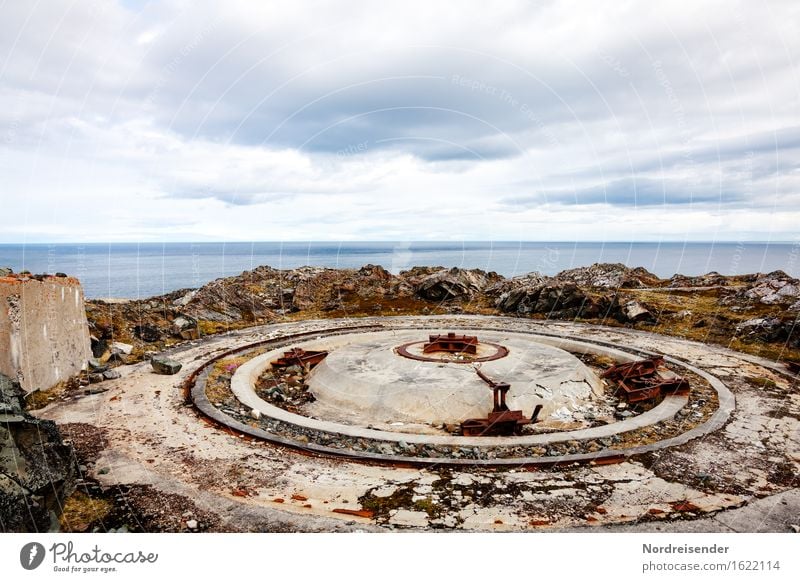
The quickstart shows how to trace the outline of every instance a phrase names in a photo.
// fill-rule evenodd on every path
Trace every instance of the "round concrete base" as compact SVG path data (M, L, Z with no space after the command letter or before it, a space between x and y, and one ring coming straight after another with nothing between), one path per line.
M358 425L457 424L466 419L485 417L492 408L492 390L477 374L473 366L448 361L433 362L417 361L402 357L394 351L398 345L417 340L422 336L418 331L392 331L348 335L333 339L334 345L325 346L331 353L312 372L308 379L309 388L317 400L307 407L306 413L317 418L335 419ZM603 383L575 356L561 349L533 341L523 334L489 332L481 331L479 340L504 346L509 350L506 357L480 364L481 371L493 380L511 383L507 398L508 407L530 416L536 404L543 404L542 418L561 412L566 413L590 404L603 390ZM305 349L319 348L320 341L299 346Z

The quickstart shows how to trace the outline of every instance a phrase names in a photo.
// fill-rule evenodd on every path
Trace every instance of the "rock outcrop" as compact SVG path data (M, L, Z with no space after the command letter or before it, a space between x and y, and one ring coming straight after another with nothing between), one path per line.
M641 267L632 269L620 263L599 263L586 267L582 267L563 271L555 276L558 281L571 282L581 287L614 289L625 288L650 287L661 285L661 281L657 276Z
M782 343L787 347L795 349L800 348L800 327L796 318L787 318L775 316L764 316L750 319L736 325L737 336L744 341L759 341L769 343Z
M604 297L592 297L572 282L536 276L516 279L509 285L505 285L495 301L495 305L499 311L506 313L513 313L518 315L541 314L551 318L597 317L611 302Z
M782 322L800 310L797 280L780 271L764 275L723 276L715 272L689 277L678 274L667 280L660 279L645 269L607 263L566 270L552 277L534 273L508 279L494 273L475 269L415 267L394 275L379 265L366 265L359 269L339 269L312 267L280 270L265 266L211 282L196 290L185 289L144 300L119 303L88 302L87 311L93 335L92 349L98 359L110 354L110 364L138 361L175 343L234 328L279 321L287 317L344 317L383 314L490 313L558 319L585 319L602 323L638 326L660 326L656 331L669 332L669 326L679 325L695 339L727 343L734 336L746 342L755 342L781 334L738 332L734 326L760 316L778 317ZM122 341L135 345L134 354L113 354L112 343ZM792 330L781 332L791 344Z
M729 278L722 275L714 271L703 275L692 277L679 274L673 275L669 280L668 287L673 288L687 288L725 286L729 285Z
M427 300L434 301L445 301L457 299L472 299L493 281L497 279L496 273L488 274L478 269L468 270L457 268L450 269L441 269L413 281L417 295Z
M71 446L65 444L54 422L35 418L26 412L23 405L23 393L19 385L4 375L0 375L0 532L46 532L59 526L57 519L65 500L74 488L75 474L75 464Z
M769 305L788 305L800 300L800 281L787 275L785 272L778 270L765 275L759 275L757 279L739 294L741 298Z

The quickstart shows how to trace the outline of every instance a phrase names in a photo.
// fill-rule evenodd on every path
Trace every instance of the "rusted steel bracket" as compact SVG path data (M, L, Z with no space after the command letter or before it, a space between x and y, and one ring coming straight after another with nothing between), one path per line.
M509 410L506 401L506 396L511 387L509 383L494 381L476 367L476 371L479 377L490 386L493 392L493 409L486 418L468 419L461 423L461 432L463 436L507 436L520 434L523 427L538 421L538 416L542 408L541 404L537 405L530 419L525 418L521 410Z
M285 367L297 365L311 369L323 360L328 355L328 351L308 351L295 347L285 352L283 356L271 362L273 367Z
M438 352L442 352L477 355L478 338L476 336L458 335L452 332L445 334L429 336L429 341L423 345L423 354Z
M664 356L655 356L650 358L612 366L602 373L601 377L615 383L617 395L632 404L640 402L655 400L666 394L687 392L690 387L689 382L682 377L664 368Z

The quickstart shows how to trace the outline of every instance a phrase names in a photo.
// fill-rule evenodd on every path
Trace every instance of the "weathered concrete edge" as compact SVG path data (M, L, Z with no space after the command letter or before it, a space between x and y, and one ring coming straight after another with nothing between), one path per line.
M270 418L310 430L332 433L354 438L361 438L389 442L400 442L446 446L464 446L486 448L501 446L533 446L546 445L573 440L583 440L608 437L640 428L671 418L688 403L688 395L668 395L657 407L630 419L609 425L567 432L509 437L458 437L439 435L421 435L377 430L310 418L289 412L262 400L255 392L256 380L276 357L277 349L256 357L238 367L231 380L231 391L241 403ZM577 351L587 351L613 357L618 360L627 361L634 359L630 354L613 348L595 346L587 342L568 338L553 343L552 338L529 333L532 338L544 339L547 344L557 343L563 349L567 346ZM463 331L481 331L462 328Z
M720 408L708 421L683 434L648 445L621 450L607 449L595 453L542 457L532 457L489 459L468 459L409 457L364 453L346 449L338 449L309 443L305 444L278 436L263 430L248 426L222 413L208 401L205 395L205 374L199 374L213 362L230 354L221 354L199 367L193 375L199 377L191 385L191 397L197 409L204 415L218 423L240 433L299 451L324 456L378 464L416 466L432 466L439 465L463 467L476 466L507 467L540 467L589 462L607 463L621 461L625 459L679 445L717 430L728 421L735 405L734 397L723 383L703 371L675 358L669 357L670 362L685 366L710 381L720 395ZM341 333L341 327L328 330L322 329L294 336L302 336L337 331ZM272 338L258 344L286 341L293 335ZM230 353L251 349L253 345L247 344L233 349ZM553 337L569 339L571 337L552 334Z

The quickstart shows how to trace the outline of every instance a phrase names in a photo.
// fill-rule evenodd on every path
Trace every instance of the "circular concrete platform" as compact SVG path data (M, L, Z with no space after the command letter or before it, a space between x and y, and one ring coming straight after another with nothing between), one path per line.
M308 321L266 326L210 337L174 350L170 355L185 364L178 377L154 375L148 363L122 367L123 378L109 382L110 391L54 403L38 413L67 427L94 427L89 437L72 436L91 440L91 449L100 451L91 474L106 488L123 482L143 490L183 495L212 512L220 530L261 531L413 528L482 531L537 531L638 522L638 530L691 531L788 531L787 521L797 514L796 478L800 451L798 378L771 361L719 347L630 329L502 317L432 316ZM302 426L283 409L275 419L267 418L269 407L254 396L249 375L219 403L206 388L215 365L253 355L240 369L258 375L258 355L337 334L359 333L378 326L405 331L415 327L423 337L430 330L482 329L499 333L527 333L535 342L548 343L575 353L587 352L619 361L663 353L671 369L690 378L693 387L687 397L672 396L645 413L603 427L517 437L456 437L448 446L427 435L373 435L355 426L345 433L332 431L331 423ZM184 393L176 388L176 380L185 381L197 409L187 407ZM709 417L699 414L704 400L709 401ZM263 414L259 421L249 414L256 408Z
M206 396L204 376L200 375L192 389L192 397L196 405L209 417L227 426L259 438L319 453L349 456L364 460L427 463L431 461L441 464L483 463L490 464L547 464L600 459L640 453L682 443L720 427L733 408L733 400L725 386L711 375L684 362L669 358L670 364L684 368L698 376L692 391L701 390L704 403L711 403L705 413L692 413L698 422L672 419L690 402L688 394L668 394L652 409L621 421L586 428L510 436L457 436L450 434L432 434L417 430L388 430L382 427L353 425L334 420L299 415L262 400L255 391L256 381L288 345L302 345L307 350L336 349L347 345L368 326L322 329L320 334L309 333L286 337L292 342L278 340L276 348L255 356L239 366L230 381L230 391L239 403L246 407L238 412L212 405ZM486 329L488 333L518 333L523 341L544 344L572 352L600 356L619 362L631 361L651 354L628 348L624 351L595 340L588 341L560 336ZM248 420L254 410L260 419L255 427L229 416L244 415ZM610 444L641 441L649 444L602 449ZM416 328L396 328L386 332L396 336ZM569 454L557 450L566 445ZM214 361L232 354L219 355ZM373 329L370 334L383 333Z
M448 361L428 362L409 359L396 354L395 346L419 340L421 335L417 330L354 334L327 344L299 345L305 349L328 349L331 353L308 376L308 385L317 400L305 410L310 415L318 418L335 419L362 426L373 425L397 426L401 423L457 424L466 419L485 417L492 407L492 390L477 374L474 366ZM543 404L542 418L559 411L570 412L579 406L588 404L603 392L603 382L575 356L564 350L531 340L529 335L481 331L479 340L502 346L508 349L507 357L479 364L481 371L491 379L511 383L507 401L509 408L530 416L535 406Z

